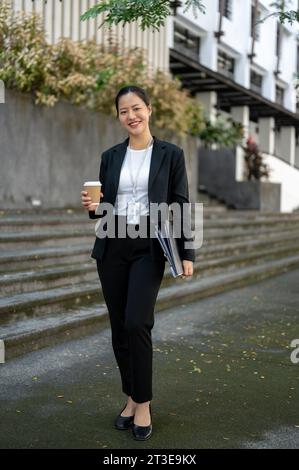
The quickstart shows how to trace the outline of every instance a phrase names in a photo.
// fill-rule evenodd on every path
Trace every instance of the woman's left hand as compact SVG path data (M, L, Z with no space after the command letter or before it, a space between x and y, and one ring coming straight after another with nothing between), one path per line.
M183 267L183 274L181 276L182 279L184 279L192 276L193 274L193 262L188 260L184 260L182 261Z

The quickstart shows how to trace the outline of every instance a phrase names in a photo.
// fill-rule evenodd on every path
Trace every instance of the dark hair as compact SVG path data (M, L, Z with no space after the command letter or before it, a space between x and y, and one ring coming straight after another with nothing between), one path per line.
M134 93L139 96L139 97L147 106L151 103L150 102L149 98L145 90L140 87L132 85L122 87L118 92L115 99L115 105L118 117L119 111L118 105L120 97L128 93Z

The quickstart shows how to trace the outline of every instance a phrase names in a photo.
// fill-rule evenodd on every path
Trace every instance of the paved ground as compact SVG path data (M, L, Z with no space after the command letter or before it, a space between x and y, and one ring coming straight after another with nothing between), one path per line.
M0 365L0 413L0 448L96 448L115 449L154 448L159 449L194 448L299 448L299 402L298 398L299 364L293 364L290 359L292 339L299 338L299 269L257 284L157 314L153 334L154 349L153 434L151 439L144 443L133 441L130 431L121 432L114 429L112 425L114 418L125 402L125 395L121 392L119 374L112 351L109 328L92 336L35 352Z

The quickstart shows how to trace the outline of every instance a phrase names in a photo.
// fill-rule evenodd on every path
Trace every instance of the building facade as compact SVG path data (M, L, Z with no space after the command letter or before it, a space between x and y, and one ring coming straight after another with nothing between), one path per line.
M112 36L125 47L141 47L146 51L149 62L153 69L158 68L179 77L192 94L198 98L212 119L219 113L228 114L244 125L246 136L251 135L259 145L271 170L270 181L282 183L281 211L287 211L299 207L299 118L295 85L299 71L298 25L281 24L276 16L268 16L273 13L272 0L204 0L206 8L205 14L199 12L195 18L192 8L184 13L185 1L177 10L175 16L168 17L165 26L157 32L151 30L141 31L137 23L113 27L109 30L98 27L104 17L80 23L80 15L97 2L92 0L11 0L16 11L41 12L46 29L48 42L56 43L61 36L81 41L94 38L98 43L105 43ZM244 160L240 147L237 156L236 179L241 182L244 178ZM298 0L287 0L287 9L298 9Z
M184 6L180 7L176 16L169 19L168 32L168 45L170 53L170 70L182 80L184 85L202 102L209 116L213 118L218 113L227 113L244 125L246 136L251 135L259 145L271 170L269 181L282 183L281 211L289 211L299 207L299 122L296 85L299 73L298 24L281 24L275 15L270 16L275 10L271 6L272 0L209 0L206 4L206 14L199 14L196 19L191 9L183 14ZM241 182L244 178L245 165L241 148L237 152L236 179ZM298 10L298 0L286 1L286 9Z

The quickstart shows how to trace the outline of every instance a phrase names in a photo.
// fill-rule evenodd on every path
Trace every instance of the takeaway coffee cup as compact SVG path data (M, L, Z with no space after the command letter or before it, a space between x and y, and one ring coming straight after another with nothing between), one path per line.
M97 204L100 202L101 184L99 181L89 181L84 183L84 189L88 194L92 201L90 202L93 204Z

